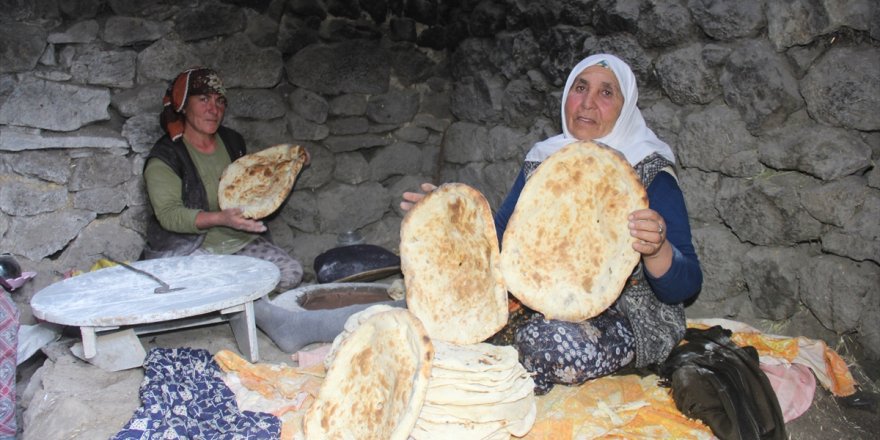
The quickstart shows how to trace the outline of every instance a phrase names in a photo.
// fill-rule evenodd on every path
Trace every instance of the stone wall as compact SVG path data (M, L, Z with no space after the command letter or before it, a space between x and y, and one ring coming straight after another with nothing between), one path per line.
M874 164L880 153L880 9L874 0L821 1L597 0L261 0L46 0L34 2L0 0L0 238L0 251L12 252L39 277L15 295L28 321L27 298L69 269L87 269L102 253L118 259L136 259L141 250L147 205L141 175L144 155L161 133L157 122L163 90L178 71L197 63L218 69L230 90L226 125L243 132L253 151L281 142L298 142L309 148L313 158L287 203L269 222L274 240L310 267L315 256L335 245L337 233L357 229L369 242L397 249L400 219L399 194L423 181L461 181L477 187L497 208L531 143L558 131L560 89L570 68L585 55L599 51L616 53L631 64L640 82L640 105L651 127L674 148L706 282L689 314L787 325L795 333L829 340L852 340L864 359L880 359L880 171Z

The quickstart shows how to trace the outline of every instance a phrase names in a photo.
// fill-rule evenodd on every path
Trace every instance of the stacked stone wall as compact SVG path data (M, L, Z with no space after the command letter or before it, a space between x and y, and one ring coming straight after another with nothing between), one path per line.
M148 207L141 174L145 154L162 132L157 124L163 92L176 73L195 64L219 69L230 92L226 124L244 134L252 151L283 142L302 143L313 157L283 208L268 221L274 240L310 267L315 256L335 245L338 233L356 229L370 242L397 250L400 220L399 195L422 181L460 181L478 188L497 208L518 170L525 151L536 141L559 131L560 89L570 68L588 53L613 52L629 62L638 76L641 108L651 127L676 151L679 180L686 194L696 246L705 271L704 290L687 312L696 317L723 317L772 324L793 334L850 342L863 359L880 359L880 177L880 8L874 0L836 2L743 0L739 1L487 0L265 0L252 2L211 0L44 0L33 2L0 0L0 251L11 252L39 276L15 295L28 323L27 300L70 269L86 270L103 254L128 261L139 257Z

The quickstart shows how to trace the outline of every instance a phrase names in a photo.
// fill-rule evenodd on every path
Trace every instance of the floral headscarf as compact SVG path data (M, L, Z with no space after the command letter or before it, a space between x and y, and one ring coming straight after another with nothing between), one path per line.
M621 152L633 166L655 152L673 162L676 160L670 147L656 136L652 130L648 128L642 115L637 106L638 91L634 74L628 65L614 55L606 54L598 54L587 57L575 66L568 77L562 97L562 133L535 144L526 156L526 160L541 162L547 157L567 144L578 141L568 130L565 119L565 103L573 82L585 69L594 65L598 65L611 69L619 82L624 98L624 102L619 116L611 132L606 136L592 140L609 146Z
M175 142L183 135L185 119L182 113L188 97L193 96L215 93L225 97L226 90L218 74L212 69L200 67L193 67L180 73L170 85L163 98L163 109L159 119L162 127Z

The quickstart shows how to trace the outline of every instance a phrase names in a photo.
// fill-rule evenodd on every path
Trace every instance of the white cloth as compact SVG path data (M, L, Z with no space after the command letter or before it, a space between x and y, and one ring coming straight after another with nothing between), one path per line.
M624 96L624 103L619 117L610 133L602 138L594 139L583 139L600 142L622 153L633 166L655 152L675 163L674 154L669 146L658 138L647 126L643 117L637 106L638 91L634 74L625 62L610 54L598 54L587 57L574 67L568 77L561 99L562 133L535 144L526 156L526 160L540 162L567 144L578 141L568 130L565 119L565 102L574 81L583 70L594 65L601 64L611 69L617 78Z

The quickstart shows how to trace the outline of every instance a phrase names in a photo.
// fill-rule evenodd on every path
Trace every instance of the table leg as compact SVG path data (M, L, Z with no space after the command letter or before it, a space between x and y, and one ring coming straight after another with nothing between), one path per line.
M240 312L232 314L229 321L231 327L240 351L245 355L249 357L251 363L259 361L259 353L254 313L253 302L249 301L243 305L244 310Z
M105 332L109 328L99 327L82 327L81 331L83 338L82 344L77 343L70 347L71 352L77 357L86 361L106 371L112 372L141 367L146 357L146 352L140 340L132 328L113 332Z
M90 359L96 356L97 352L96 348L97 344L96 332L94 327L80 327L82 340L83 350L83 357L86 359Z

